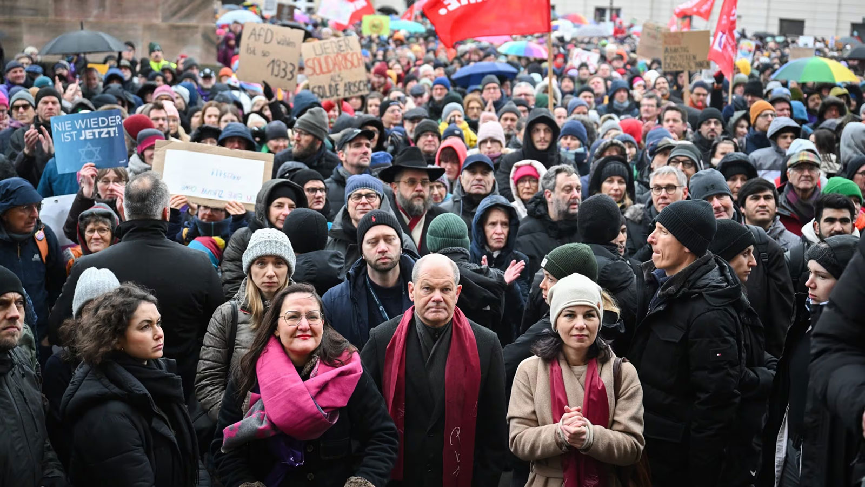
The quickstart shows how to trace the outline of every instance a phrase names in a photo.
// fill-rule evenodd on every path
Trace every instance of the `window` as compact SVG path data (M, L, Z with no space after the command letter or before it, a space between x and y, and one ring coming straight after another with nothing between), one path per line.
M804 20L790 19L785 19L781 18L779 21L779 30L778 34L784 36L796 36L804 34L804 26L805 22Z
M608 8L604 7L595 7L594 20L597 22L605 22L612 19L607 19ZM613 8L612 11L613 16L617 18L621 17L621 8Z

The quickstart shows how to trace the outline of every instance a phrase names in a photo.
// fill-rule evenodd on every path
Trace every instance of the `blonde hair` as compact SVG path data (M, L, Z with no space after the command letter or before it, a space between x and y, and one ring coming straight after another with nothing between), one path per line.
M250 312L250 328L254 331L258 326L267 311L267 307L265 306L264 299L260 291L252 280L248 274L244 298L246 311ZM292 284L291 275L287 274L284 282L276 292L278 293Z

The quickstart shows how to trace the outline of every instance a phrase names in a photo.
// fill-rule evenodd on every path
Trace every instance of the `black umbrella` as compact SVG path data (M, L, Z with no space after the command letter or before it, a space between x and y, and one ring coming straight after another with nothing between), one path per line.
M858 39L854 37L842 37L836 40L837 43L846 44L844 45L849 44L855 46L863 45L863 43Z
M860 44L849 51L845 57L846 59L865 60L865 44Z
M43 56L52 54L59 55L85 53L108 52L119 52L125 49L125 44L112 36L103 32L84 30L82 24L82 30L69 32L63 34L48 42L40 52Z

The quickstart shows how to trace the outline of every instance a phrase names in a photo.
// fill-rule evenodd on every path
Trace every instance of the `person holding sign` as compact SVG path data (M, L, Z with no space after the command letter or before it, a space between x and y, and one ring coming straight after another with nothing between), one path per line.
M36 116L32 124L24 126L15 131L10 138L10 146L6 156L15 166L18 173L34 187L38 185L45 167L50 159L54 156L54 146L51 131L50 121L52 117L62 114L61 107L62 96L52 87L44 87L38 91L35 98L36 108Z

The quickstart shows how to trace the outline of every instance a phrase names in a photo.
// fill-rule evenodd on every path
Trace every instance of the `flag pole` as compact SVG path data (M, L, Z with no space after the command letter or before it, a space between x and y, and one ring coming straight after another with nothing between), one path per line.
M552 28L547 33L548 61L548 108L551 114L554 110L554 100L553 77L553 57Z

